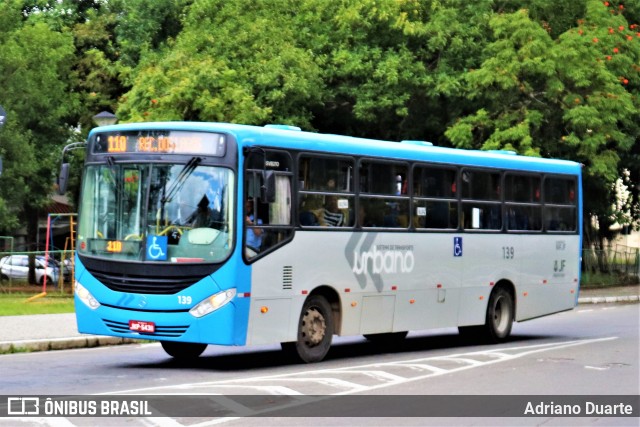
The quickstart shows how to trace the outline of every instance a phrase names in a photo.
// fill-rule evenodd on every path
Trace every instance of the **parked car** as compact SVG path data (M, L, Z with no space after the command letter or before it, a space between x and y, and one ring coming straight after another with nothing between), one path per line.
M11 255L0 258L0 273L3 280L12 279L20 279L27 280L29 269L29 261L27 255ZM45 270L45 256L35 256L35 270L36 280L39 284L43 284L45 275L47 278L47 283L53 284L57 284L60 270L55 260L49 259Z

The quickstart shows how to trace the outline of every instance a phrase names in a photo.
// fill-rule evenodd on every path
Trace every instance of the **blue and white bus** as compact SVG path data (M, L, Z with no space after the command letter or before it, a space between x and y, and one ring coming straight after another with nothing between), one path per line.
M581 166L574 162L520 156L510 152L472 151L437 147L422 141L393 142L305 132L293 126L273 125L263 127L214 123L163 122L114 125L94 129L89 135L82 183L77 240L75 295L78 329L83 333L160 341L166 353L177 358L198 357L208 344L241 346L279 343L308 363L324 359L334 336L363 335L371 340L403 339L408 331L455 326L464 334L501 342L509 337L513 323L572 309L579 293L582 216Z

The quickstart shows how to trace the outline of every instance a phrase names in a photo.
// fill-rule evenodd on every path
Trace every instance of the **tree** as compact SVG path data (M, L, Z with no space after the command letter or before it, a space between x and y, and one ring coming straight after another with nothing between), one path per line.
M592 215L599 219L602 233L600 237L606 237L613 203L612 185L619 175L620 153L628 152L638 137L637 117L640 110L633 81L639 81L640 39L633 31L635 24L629 24L620 8L594 0L587 0L584 18L556 38L541 24L531 19L527 10L494 15L490 21L494 39L485 47L485 58L479 68L468 72L465 79L469 99L480 101L483 106L473 113L460 118L447 130L446 135L458 147L469 148L514 150L522 154L571 159L584 164L585 210L586 218Z
M451 118L461 114L470 103L462 98L462 76L465 70L476 65L487 30L486 17L491 11L489 2L429 1L358 1L344 2L331 13L329 20L332 26L328 32L327 76L328 96L323 104L329 108L316 112L318 128L335 132L390 139L426 139L441 144L449 144L442 136Z
M69 79L74 51L71 34L51 30L42 20L25 18L19 0L0 4L0 22L11 22L0 30L0 85L3 89L2 101L10 119L0 134L0 145L4 159L3 184L0 188L0 206L10 206L0 210L3 216L0 222L5 232L13 231L19 224L18 217L26 218L29 240L34 242L37 231L37 211L47 204L52 190L53 172L58 164L60 146L71 132L67 118L74 115L77 104L77 97L69 91Z
M198 0L192 4L184 20L184 30L171 42L156 52L147 52L131 78L132 88L121 100L117 115L126 121L182 119L186 120L225 121L260 124L270 122L295 123L305 126L309 123L309 105L319 102L318 95L321 91L320 71L311 52L298 46L298 39L292 11L296 2L271 0L226 2L219 0Z
M108 5L109 11L120 18L113 31L119 52L119 62L122 67L133 68L140 62L142 56L146 53L155 51L165 46L167 42L174 39L182 31L182 20L192 0L111 0Z

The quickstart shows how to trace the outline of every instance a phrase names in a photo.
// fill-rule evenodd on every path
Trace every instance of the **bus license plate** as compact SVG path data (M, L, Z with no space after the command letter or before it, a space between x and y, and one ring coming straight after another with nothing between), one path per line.
M155 333L155 323L146 321L130 320L129 323L129 328L131 331L145 333Z

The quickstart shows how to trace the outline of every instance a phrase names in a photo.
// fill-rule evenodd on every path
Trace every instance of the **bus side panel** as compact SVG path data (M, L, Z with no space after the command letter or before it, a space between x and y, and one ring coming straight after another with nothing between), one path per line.
M252 264L252 301L250 313L248 340L252 345L296 340L300 312L306 296L322 285L332 289L338 294L341 322L336 327L336 334L351 335L425 329L456 325L458 310L458 292L462 259L454 255L454 239L451 234L413 233L336 232L324 231L297 231L293 241ZM285 273L290 273L291 281L287 282Z
M410 284L399 289L395 311L396 315L393 331L406 331L450 327L456 325L459 302L460 283L462 275L463 259L456 252L455 245L458 240L457 235L430 233L413 233L411 238L415 253L415 267L409 278Z
M524 248L524 255L522 263L522 287L517 296L517 307L516 320L520 321L570 309L575 306L579 283L579 271L580 237L576 235L546 235L544 236L526 236L528 244Z
M489 297L494 286L501 280L505 280L513 284L517 291L520 285L520 260L518 254L522 252L524 246L522 236L516 235L477 233L468 233L463 235L461 256L464 260L464 265L460 295L460 306L458 314L458 326L464 326L484 324Z
M291 258L290 248L293 244L290 243L251 264L251 296L248 320L247 345L258 345L292 341L296 338L295 326L297 322L294 318L294 304L295 296L285 277L291 271L296 271L291 267L298 262ZM304 274L301 270L298 274ZM301 308L302 302L298 302Z

